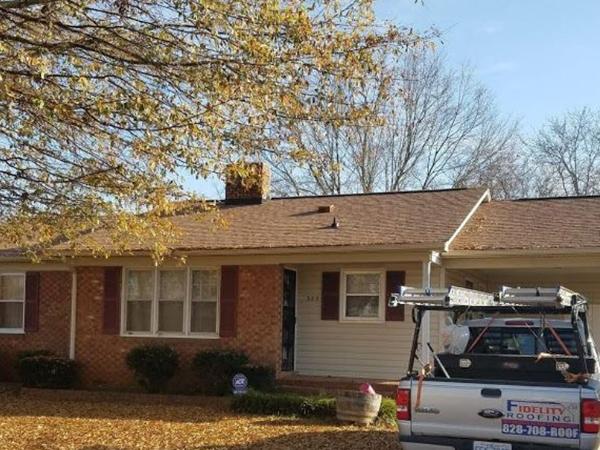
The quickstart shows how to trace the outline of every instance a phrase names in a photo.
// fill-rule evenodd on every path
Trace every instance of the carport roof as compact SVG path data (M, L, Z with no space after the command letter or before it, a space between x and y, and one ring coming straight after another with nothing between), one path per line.
M535 250L600 248L600 196L592 197L571 197L506 201L494 201L482 204L450 246L450 254L454 251L482 250Z

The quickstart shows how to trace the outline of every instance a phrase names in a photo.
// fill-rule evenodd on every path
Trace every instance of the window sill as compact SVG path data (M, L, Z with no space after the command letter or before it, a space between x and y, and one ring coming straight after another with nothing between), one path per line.
M341 323L350 324L382 324L386 323L385 318L342 318L338 321Z
M14 329L0 329L0 335L24 335L25 333L25 331L24 330Z
M163 338L168 339L204 339L213 340L220 339L220 336L217 334L191 334L187 335L181 334L160 334L138 333L121 333L119 336L129 338L150 338L159 339Z

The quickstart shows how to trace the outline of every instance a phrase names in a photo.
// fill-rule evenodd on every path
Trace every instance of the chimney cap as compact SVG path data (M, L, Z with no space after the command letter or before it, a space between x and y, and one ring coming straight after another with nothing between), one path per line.
M334 205L320 205L322 206L318 206L318 212L321 213L329 213L333 211L335 207Z

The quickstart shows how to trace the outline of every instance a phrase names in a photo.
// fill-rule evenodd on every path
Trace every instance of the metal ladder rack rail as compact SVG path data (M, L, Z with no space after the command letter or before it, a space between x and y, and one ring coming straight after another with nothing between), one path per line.
M570 307L579 302L586 302L585 298L579 294L562 286L550 288L537 287L531 288L523 288L519 287L515 288L503 286L497 295L497 299L500 304L519 306L534 306L564 308Z
M577 305L584 306L588 301L579 294L561 286L550 288L537 287L533 288L515 288L504 286L496 294L454 286L445 289L441 288L426 289L400 286L398 293L391 294L389 301L389 307L395 307L401 305L430 308L440 308L473 307L508 308L517 307L521 308L566 309Z
M446 289L425 289L400 286L399 293L392 294L389 301L389 306L394 307L402 304L415 306L446 307L450 308L458 306L496 306L494 294L460 287L452 286Z

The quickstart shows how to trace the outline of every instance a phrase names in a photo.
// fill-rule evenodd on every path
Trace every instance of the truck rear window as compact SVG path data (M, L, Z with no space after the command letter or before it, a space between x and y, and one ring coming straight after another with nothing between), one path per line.
M546 352L554 354L564 354L565 352L560 344L549 329L542 330L538 328L506 327L489 327L472 350L472 353L479 354L512 355L536 355L542 352ZM555 329L555 330L571 354L577 354L577 349L572 329ZM483 329L479 327L472 327L470 331L471 333L471 339L469 345L477 338ZM537 337L532 333L536 333Z

